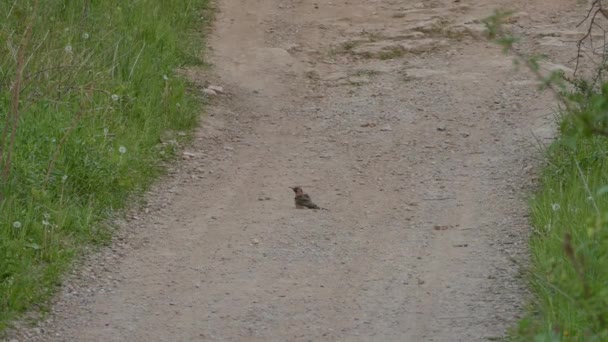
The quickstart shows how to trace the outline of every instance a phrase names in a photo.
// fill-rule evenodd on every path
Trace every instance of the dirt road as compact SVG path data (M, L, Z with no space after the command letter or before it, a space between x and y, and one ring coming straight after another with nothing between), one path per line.
M561 31L573 28L574 1L543 1L439 0L418 2L386 0L222 0L210 44L213 75L199 69L188 72L196 81L222 85L227 93L212 97L208 113L184 162L175 166L171 177L153 191L145 208L130 215L112 247L88 260L68 282L48 321L15 335L17 339L59 341L481 341L502 335L521 313L525 287L509 257L524 259L527 234L525 197L535 165L534 136L543 139L551 135L550 97L538 94L530 74L514 72L512 62L497 47L475 38L482 28L480 21L500 5L519 10L512 27L529 38L526 47L550 53L554 62L563 64L574 52ZM302 185L326 211L294 210L291 185Z

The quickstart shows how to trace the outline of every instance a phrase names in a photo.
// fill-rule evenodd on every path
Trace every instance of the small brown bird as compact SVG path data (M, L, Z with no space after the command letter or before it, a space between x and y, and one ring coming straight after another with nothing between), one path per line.
M316 209L327 210L327 209L319 207L319 206L312 202L310 197L308 194L304 193L301 187L300 186L296 186L294 187L289 187L294 191L295 195L295 196L294 200L296 208L301 209L306 209L304 208L312 209Z

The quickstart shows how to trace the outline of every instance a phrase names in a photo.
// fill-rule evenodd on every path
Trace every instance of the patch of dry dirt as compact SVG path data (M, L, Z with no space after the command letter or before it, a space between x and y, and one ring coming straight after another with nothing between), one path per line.
M510 258L525 259L527 234L525 198L535 164L534 135L543 139L551 137L549 96L539 95L530 74L514 71L511 61L498 48L475 37L481 32L480 20L499 6L520 10L512 27L528 37L526 48L550 53L554 63L565 63L574 52L572 44L553 34L549 43L539 32L572 32L578 10L573 2L464 0L406 1L384 0L222 0L211 42L214 77L196 69L189 72L195 80L220 84L227 92L212 98L208 113L184 161L174 166L173 175L149 194L149 206L129 216L112 247L92 256L68 281L49 318L34 328L15 332L13 339L33 341L479 341L501 336L522 312L525 289ZM326 211L295 210L289 186L301 184Z

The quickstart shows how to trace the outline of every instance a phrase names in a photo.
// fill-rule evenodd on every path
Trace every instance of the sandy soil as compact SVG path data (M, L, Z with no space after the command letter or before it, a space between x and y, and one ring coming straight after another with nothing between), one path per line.
M12 340L48 341L482 341L502 336L523 312L525 286L512 259L525 260L527 232L526 199L537 163L536 141L551 138L551 96L538 94L531 74L514 71L511 58L503 56L499 48L475 37L483 30L479 21L500 6L518 10L512 27L526 37L525 49L549 53L553 62L565 64L574 54L571 31L584 8L572 1L437 0L420 2L405 0L221 0L210 44L213 71L189 70L189 75L202 86L211 83L224 87L225 92L210 98L209 112L182 162L173 166L171 175L148 195L148 204L130 214L111 247L92 255L69 277L48 318L34 327L15 331ZM291 185L301 185L325 211L296 210Z

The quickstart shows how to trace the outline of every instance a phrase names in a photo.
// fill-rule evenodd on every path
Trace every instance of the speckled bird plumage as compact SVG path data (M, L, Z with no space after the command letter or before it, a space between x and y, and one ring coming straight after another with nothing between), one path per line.
M304 192L300 186L297 186L293 187L289 187L294 191L295 195L294 200L296 208L301 209L307 208L310 209L317 209L328 210L320 207L313 202L312 201L309 195L305 193Z

